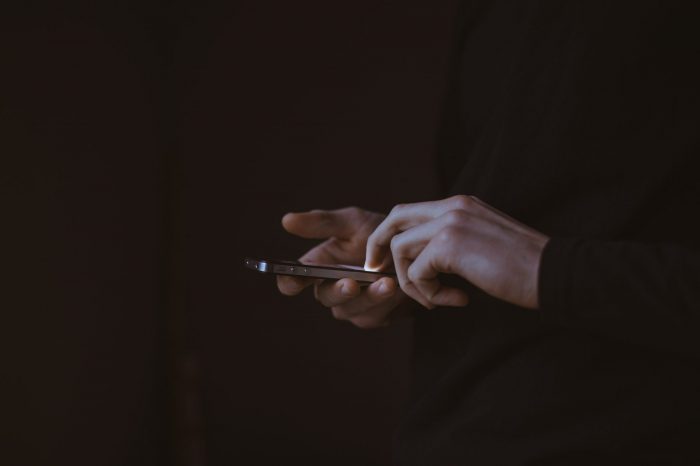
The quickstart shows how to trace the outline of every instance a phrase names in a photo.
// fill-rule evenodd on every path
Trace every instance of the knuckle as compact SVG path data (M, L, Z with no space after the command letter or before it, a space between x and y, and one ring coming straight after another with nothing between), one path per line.
M451 244L458 238L459 234L459 228L451 225L444 228L437 234L436 239L438 242L443 243Z
M405 210L406 204L397 204L391 209L390 214L390 215L394 215L398 214L402 211Z
M344 208L344 212L351 216L356 217L360 216L362 214L362 210L360 207L356 206L351 206Z
M451 224L460 224L465 221L468 215L464 210L452 210L444 214L448 223Z
M451 196L450 200L454 205L456 209L468 210L473 207L476 202L476 197L469 195L456 195L452 197Z

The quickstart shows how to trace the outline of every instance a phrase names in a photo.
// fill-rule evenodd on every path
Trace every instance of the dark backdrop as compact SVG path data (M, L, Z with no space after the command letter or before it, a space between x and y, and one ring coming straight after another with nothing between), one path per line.
M2 15L0 138L2 203L3 309L3 437L9 444L0 455L18 464L271 464L289 463L349 465L388 464L391 433L409 385L410 325L366 332L336 321L307 294L292 300L276 293L274 282L241 268L244 255L297 257L313 243L288 237L279 226L284 212L355 205L385 212L395 203L434 197L434 133L442 91L453 4L423 1L363 1L342 5L319 1L243 2L61 2L60 6L30 7Z
M166 238L164 207L166 201L159 86L163 69L148 4L83 2L24 2L0 6L0 253L0 348L0 426L0 463L7 465L152 465L164 459L165 391L163 282Z

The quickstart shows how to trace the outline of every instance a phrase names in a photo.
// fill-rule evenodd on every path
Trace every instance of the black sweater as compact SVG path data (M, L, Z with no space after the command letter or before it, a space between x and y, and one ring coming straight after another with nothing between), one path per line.
M552 237L543 254L540 272L540 311L526 310L492 298L466 284L473 300L467 307L420 312L415 322L415 391L396 438L396 463L402 465L505 465L700 464L700 383L700 185L700 16L694 1L493 0L464 2L440 141L440 171L446 193L471 194Z

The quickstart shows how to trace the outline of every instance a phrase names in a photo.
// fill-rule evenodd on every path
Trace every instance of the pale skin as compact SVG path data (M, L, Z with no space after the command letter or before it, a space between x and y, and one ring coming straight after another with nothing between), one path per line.
M464 307L470 299L463 290L442 286L437 274L455 274L494 297L528 309L538 309L538 275L542 252L549 237L519 222L472 196L460 195L437 201L398 205L386 216L356 208L288 214L282 219L285 230L298 236L326 240L302 256L301 261L363 265L370 270L382 270L394 265L399 280L384 278L363 289L352 279L329 282L278 276L278 287L285 295L296 295L309 286L314 286L315 298L329 309L337 319L346 320L361 328L381 327L406 314L406 306L400 306L410 298L429 309L439 306Z

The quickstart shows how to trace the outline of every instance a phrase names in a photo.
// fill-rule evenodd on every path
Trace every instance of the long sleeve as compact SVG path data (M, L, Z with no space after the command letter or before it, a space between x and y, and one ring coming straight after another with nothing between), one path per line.
M545 322L590 332L606 337L700 358L700 252L679 245L553 238L546 246L541 260L539 289L542 317Z
M546 246L540 269L540 312L527 311L467 286L471 300L467 308L441 308L416 313L413 343L415 392L397 437L398 465L497 464L700 464L700 396L700 223L694 219L700 205L700 29L696 26L700 5L696 2L474 1L458 39L438 151L440 181L450 185L449 193L475 195L491 206L554 238Z

